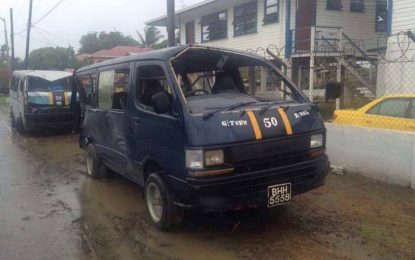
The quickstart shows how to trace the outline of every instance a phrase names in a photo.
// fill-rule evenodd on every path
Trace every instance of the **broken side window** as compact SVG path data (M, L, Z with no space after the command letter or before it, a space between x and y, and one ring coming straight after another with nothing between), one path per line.
M112 109L123 110L124 110L127 104L128 91L129 87L129 74L130 74L128 69L124 69L120 70L116 70L114 76L114 85L112 99L113 103L112 105Z
M97 101L97 91L96 78L97 78L95 73L92 74L77 76L77 81L79 85L80 90L79 88L80 95L82 98L83 103L88 106L96 107Z

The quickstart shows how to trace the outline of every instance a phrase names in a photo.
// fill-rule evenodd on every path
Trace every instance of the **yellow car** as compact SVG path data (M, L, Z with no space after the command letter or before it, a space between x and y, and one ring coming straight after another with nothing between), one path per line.
M352 125L364 127L388 129L406 131L415 131L415 94L410 95L390 96L385 96L377 99L357 110L335 110L334 117L333 123L339 124Z

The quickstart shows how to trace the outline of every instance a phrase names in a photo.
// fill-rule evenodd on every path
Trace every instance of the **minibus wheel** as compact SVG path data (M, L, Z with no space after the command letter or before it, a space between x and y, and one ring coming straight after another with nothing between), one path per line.
M12 109L10 109L10 117L11 127L14 128L15 128L16 124L16 123Z
M24 126L22 117L20 115L15 122L15 126L18 133L23 135L26 134L26 130Z
M105 177L106 173L106 167L102 162L93 144L88 144L88 145L86 149L86 170L88 175L92 178L100 178Z
M167 231L176 225L178 225L182 222L183 218L183 209L178 207L173 203L173 199L162 179L158 174L152 173L148 178L146 182L145 191L145 195L147 208L151 219L157 228L163 231Z

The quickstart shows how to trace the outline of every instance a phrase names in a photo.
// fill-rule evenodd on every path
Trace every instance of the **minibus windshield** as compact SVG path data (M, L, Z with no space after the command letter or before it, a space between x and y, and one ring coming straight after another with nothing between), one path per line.
M279 71L263 60L244 55L221 52L217 52L210 50L194 50L181 55L172 62L179 84L192 113L209 113L213 110L218 110L240 104L248 104L251 106L267 107L269 105L276 105L286 103L299 103L303 101L300 94L295 87L285 83Z
M29 77L28 84L28 92L43 92L64 91L70 91L71 89L70 78L65 78L54 81L49 81L45 79L38 77Z

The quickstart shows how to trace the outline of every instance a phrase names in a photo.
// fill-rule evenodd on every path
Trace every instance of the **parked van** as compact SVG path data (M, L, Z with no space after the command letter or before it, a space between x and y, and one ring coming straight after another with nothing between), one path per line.
M26 133L34 129L46 127L49 128L68 128L73 129L75 121L74 113L70 109L72 89L72 73L60 71L49 71L23 70L21 71L15 71L12 76L10 87L10 116L12 127L16 127L16 130L20 133Z
M181 221L184 209L197 209L205 211L225 211L259 207L268 208L288 203L294 195L306 192L323 185L329 169L329 162L325 150L326 130L318 110L274 64L256 55L238 51L190 45L149 52L116 59L81 68L75 72L75 88L79 93L82 105L80 146L86 149L86 171L92 177L103 177L108 168L128 178L144 188L147 207L152 221L160 229L165 230Z

